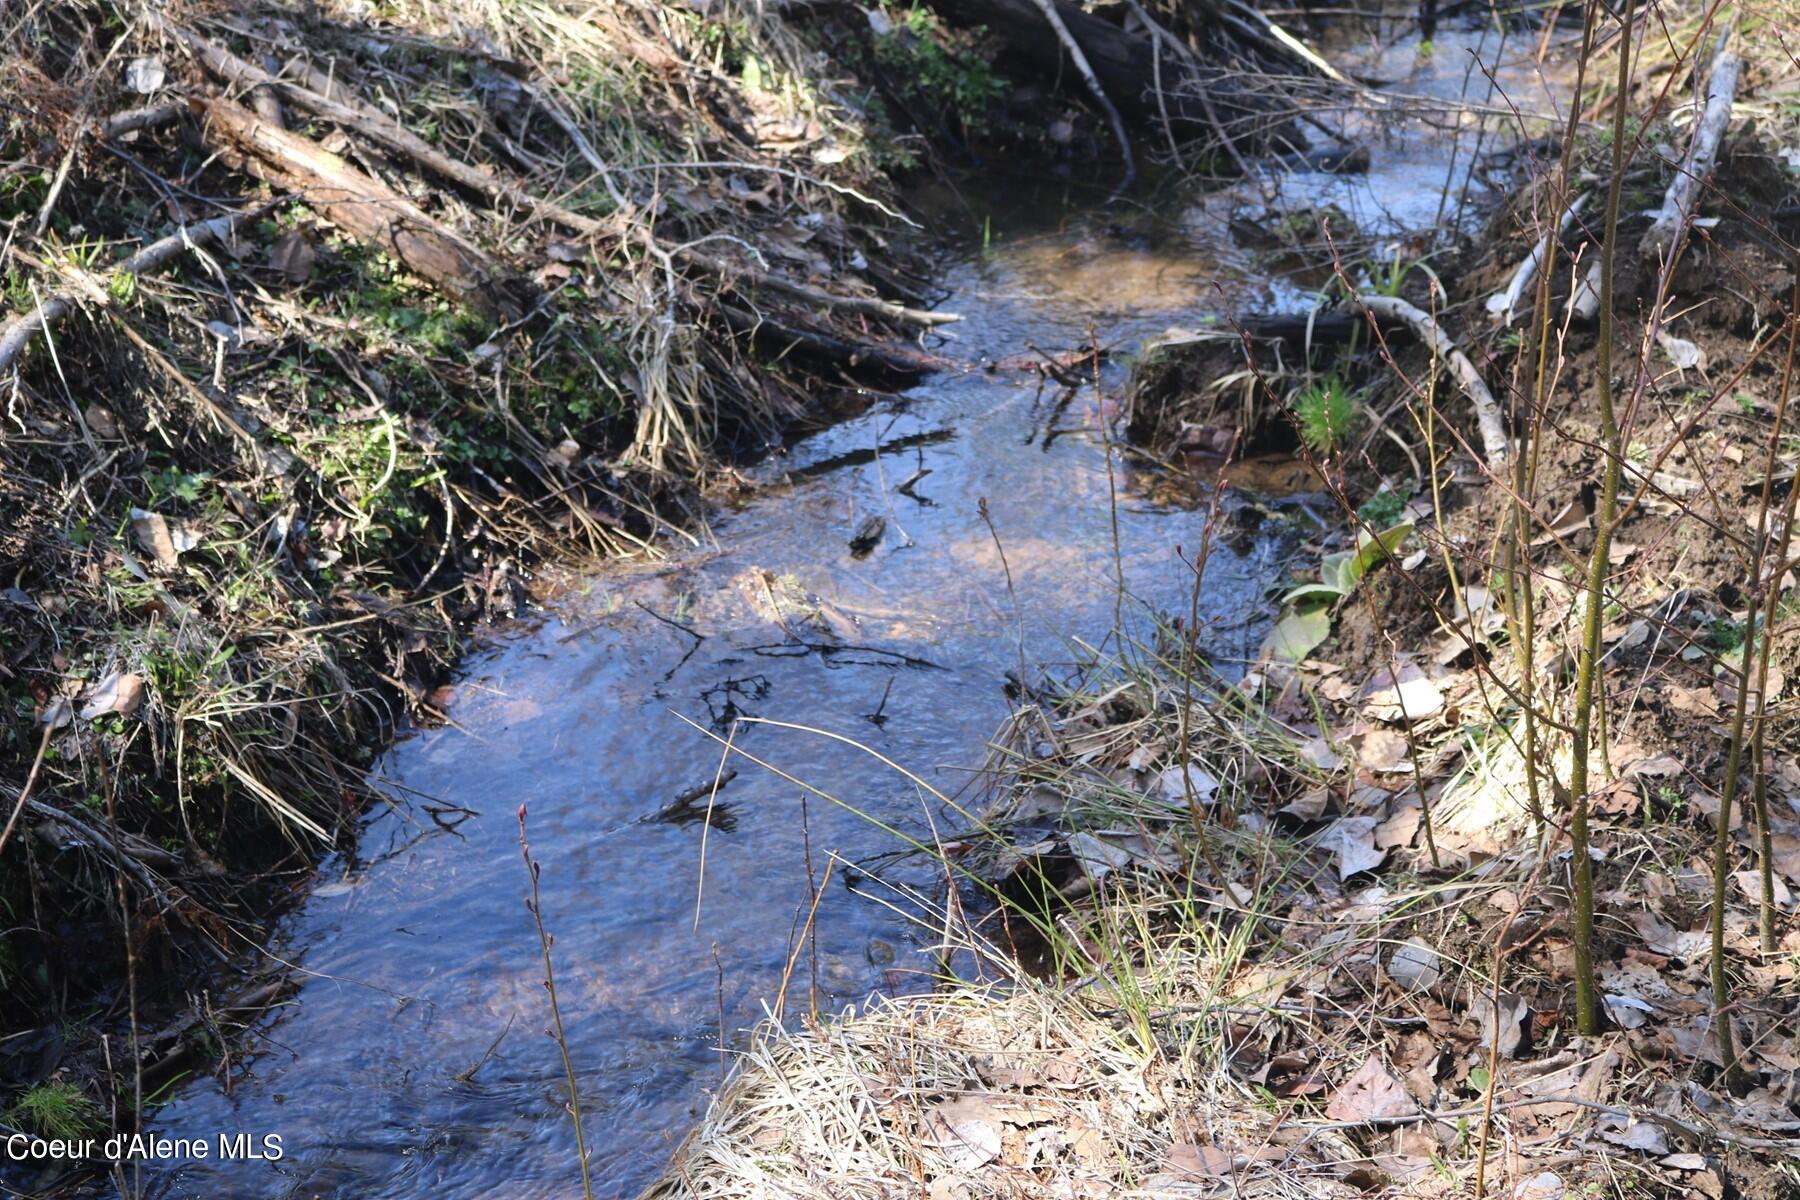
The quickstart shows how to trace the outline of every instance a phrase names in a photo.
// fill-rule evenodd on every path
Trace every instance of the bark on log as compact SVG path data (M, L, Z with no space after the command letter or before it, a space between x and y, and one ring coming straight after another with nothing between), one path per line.
M405 268L495 321L515 321L528 311L535 299L532 287L420 210L411 202L308 139L273 126L241 106L221 98L199 102L203 109L203 136L213 147L242 162L245 168L276 187L296 193L304 203L358 239L395 257Z
M1704 110L1695 126L1689 152L1667 191L1659 215L1640 241L1640 254L1653 262L1678 255L1687 234L1702 188L1710 178L1724 132L1729 124L1741 66L1739 57L1729 49L1730 31L1720 37L1711 69Z
M1218 77L1211 77L1193 62L1164 59L1159 68L1155 40L1134 35L1066 0L1054 0L1056 12L1072 38L1079 44L1097 80L1120 111L1135 122L1160 128L1165 108L1171 124L1193 135L1213 129L1199 93L1213 87L1212 101L1229 122L1249 113L1218 90ZM1049 76L1079 77L1056 31L1049 25L1035 0L930 0L930 7L958 25L985 27ZM1161 106L1152 83L1160 70L1164 84Z

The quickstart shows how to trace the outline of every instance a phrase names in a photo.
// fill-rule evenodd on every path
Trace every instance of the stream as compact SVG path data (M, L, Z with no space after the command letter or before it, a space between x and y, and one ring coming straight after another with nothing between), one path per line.
M1122 356L1146 338L1209 313L1302 307L1306 291L1260 273L1224 229L1231 190L1156 217L1071 203L1064 182L995 179L961 203L937 202L935 228L963 231L940 276L961 321L940 353L1004 366L934 376L745 470L757 487L664 562L596 567L560 587L544 607L473 649L446 709L453 723L402 738L375 771L393 803L369 815L356 854L327 860L311 897L279 925L270 947L304 978L297 995L262 1022L225 1070L183 1085L153 1118L161 1136L281 1135L281 1160L152 1164L138 1182L148 1197L325 1197L364 1200L573 1197L581 1194L558 1047L552 1042L515 809L525 805L599 1196L630 1197L655 1177L719 1084L727 1047L774 1004L814 879L833 869L816 916L816 998L828 1013L929 984L931 936L910 926L902 888L939 886L924 863L901 863L874 879L851 868L897 845L870 817L924 838L958 823L919 788L854 746L800 730L741 723L735 744L846 805L840 808L740 758L708 827L702 812L732 718L751 716L838 732L915 771L946 794L965 788L1009 709L1007 675L1071 664L1112 630L1123 571L1127 625L1186 607L1187 574L1175 552L1200 546L1205 512L1191 492L1131 474L1101 435L1126 374ZM1428 229L1446 188L1449 137L1374 139L1370 175L1289 177L1288 202L1335 203L1367 232ZM1200 606L1221 663L1255 656L1286 542L1272 531L1224 539L1214 549ZM1440 31L1432 54L1374 45L1367 67L1402 90L1457 96L1480 31ZM1091 326L1101 344L1121 351L1104 370L1102 401L1086 386L1067 401L1016 360L1087 346ZM812 952L797 956L787 1011L804 1011L815 985ZM885 524L863 557L848 545L873 517ZM1539 77L1529 62L1512 69L1521 88Z

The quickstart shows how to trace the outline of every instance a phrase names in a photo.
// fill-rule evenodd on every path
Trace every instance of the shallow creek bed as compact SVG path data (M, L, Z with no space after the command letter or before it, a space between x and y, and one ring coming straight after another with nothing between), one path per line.
M1159 185L1148 211L1104 206L1062 171L964 181L908 210L951 243L932 292L899 268L878 132L849 118L777 20L649 24L628 4L575 34L557 5L526 6L500 45L451 31L426 44L339 15L155 23L125 84L151 102L183 71L175 111L106 137L185 133L226 169L312 204L266 207L110 277L58 267L103 336L73 340L68 361L135 398L123 377L151 374L142 403L60 404L57 360L34 354L23 377L40 434L135 458L127 479L79 477L94 540L72 544L18 481L62 452L9 440L22 560L53 546L81 586L5 593L45 647L101 613L151 614L106 646L85 634L80 657L38 674L19 808L97 778L93 802L31 814L32 884L80 885L124 929L125 983L89 1013L121 1071L44 1023L0 1042L22 1089L5 1117L200 1139L212 1154L127 1154L122 1161L0 1163L26 1191L89 1186L163 1196L1464 1195L1475 1182L1545 1200L1582 1189L1777 1193L1794 1121L1783 953L1758 950L1750 908L1730 910L1744 1072L1728 1081L1716 1045L1704 908L1712 885L1704 823L1721 810L1722 751L1757 641L1749 611L1773 595L1758 799L1786 802L1793 622L1773 590L1734 570L1773 531L1794 465L1783 435L1794 177L1776 124L1734 127L1686 251L1619 293L1656 305L1654 327L1631 327L1615 364L1637 364L1616 529L1591 836L1608 1033L1576 1037L1555 737L1580 652L1580 570L1595 543L1593 335L1578 316L1560 328L1550 384L1529 383L1543 311L1576 311L1592 228L1570 231L1543 291L1515 287L1570 192L1544 183L1568 105L1578 27L1419 31L1409 14L1325 40L1342 143L1213 146L1253 178L1205 187ZM581 133L648 77L656 127L700 138L693 163L666 163L628 136L597 151ZM498 175L440 160L396 129L431 116L498 153ZM106 764L197 758L215 789L172 795ZM192 1003L140 1030L138 971L193 981ZM301 303L316 272L353 275L379 310L322 312ZM1626 230L1677 173L1634 140ZM216 435L164 454L171 394L217 421ZM1727 821L1722 844L1753 909L1757 829ZM178 925L228 967L175 971L157 934ZM264 591L231 600L213 578L278 548ZM1609 142L1584 126L1561 179L1604 177ZM1787 115L1780 67L1752 64L1745 93ZM1521 695L1546 713L1537 771L1519 753ZM273 895L206 888L257 855ZM389 223L365 229L337 173L383 200ZM1527 655L1501 566L1531 577ZM58 943L41 901L20 928L40 955ZM159 323L199 291L225 320ZM429 230L398 262L355 244ZM446 671L460 629L489 616L461 672ZM1146 12L1120 27L1181 57ZM674 98L686 62L707 93L692 112ZM1260 54L1314 53L1251 25ZM156 337L144 337L136 287L155 287ZM277 774L298 764L310 789L294 805ZM241 613L278 602L280 636ZM573 538L616 557L576 566Z

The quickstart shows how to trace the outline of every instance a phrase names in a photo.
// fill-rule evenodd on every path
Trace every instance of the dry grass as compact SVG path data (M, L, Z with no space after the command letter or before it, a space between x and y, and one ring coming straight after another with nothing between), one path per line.
M1243 1196L1314 1196L1332 1158L1353 1152L1337 1137L1276 1129L1277 1121L1251 1089L1214 1070L1192 1071L1056 989L1024 983L883 1002L871 1010L797 1034L766 1025L742 1057L737 1075L678 1153L674 1167L644 1200L684 1197L972 1197L1200 1196L1233 1179Z

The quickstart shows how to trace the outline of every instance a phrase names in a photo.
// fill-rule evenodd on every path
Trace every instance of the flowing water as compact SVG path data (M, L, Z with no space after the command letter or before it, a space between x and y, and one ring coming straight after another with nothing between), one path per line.
M548 1015L514 810L526 806L599 1194L629 1197L659 1170L721 1077L721 1048L774 1003L811 879L834 870L816 918L818 1003L834 1012L876 993L923 987L931 963L885 886L850 867L897 844L867 819L740 759L709 830L695 804L670 806L712 782L732 717L754 716L815 726L858 741L956 793L1007 711L1006 675L1073 658L1066 636L1098 641L1113 627L1122 567L1128 618L1186 607L1177 546L1198 547L1205 522L1196 507L1153 501L1139 479L1108 475L1103 403L1085 388L1065 404L1033 374L1006 365L942 374L786 449L750 472L759 485L740 508L716 513L702 542L659 564L597 568L473 654L447 708L454 724L405 737L379 767L395 803L370 817L355 856L327 862L314 895L280 927L272 948L304 972L298 996L259 1026L226 1075L189 1083L154 1118L163 1136L281 1135L280 1162L192 1162L153 1168L145 1191L168 1197L529 1198L579 1195L558 1047L544 1033ZM973 362L1082 347L1090 335L1121 347L1230 304L1252 311L1300 301L1293 286L1259 278L1225 235L1216 200L1156 222L1063 207L1058 185L990 187L937 222L972 232L946 266L947 306L966 314L943 353ZM854 808L918 836L957 820L861 750L811 733L740 724L737 745ZM1378 142L1371 176L1290 180L1370 226L1429 225L1446 175L1446 148ZM1280 541L1254 536L1215 549L1202 605L1217 653L1254 653ZM1462 65L1443 65L1462 43L1445 36L1433 61L1412 55L1408 85L1458 89ZM811 951L794 967L790 1012L814 989ZM886 526L864 558L846 545L871 516ZM887 879L930 889L932 879L902 864ZM1109 366L1103 391L1116 392L1124 369ZM695 921L705 836L704 898Z

